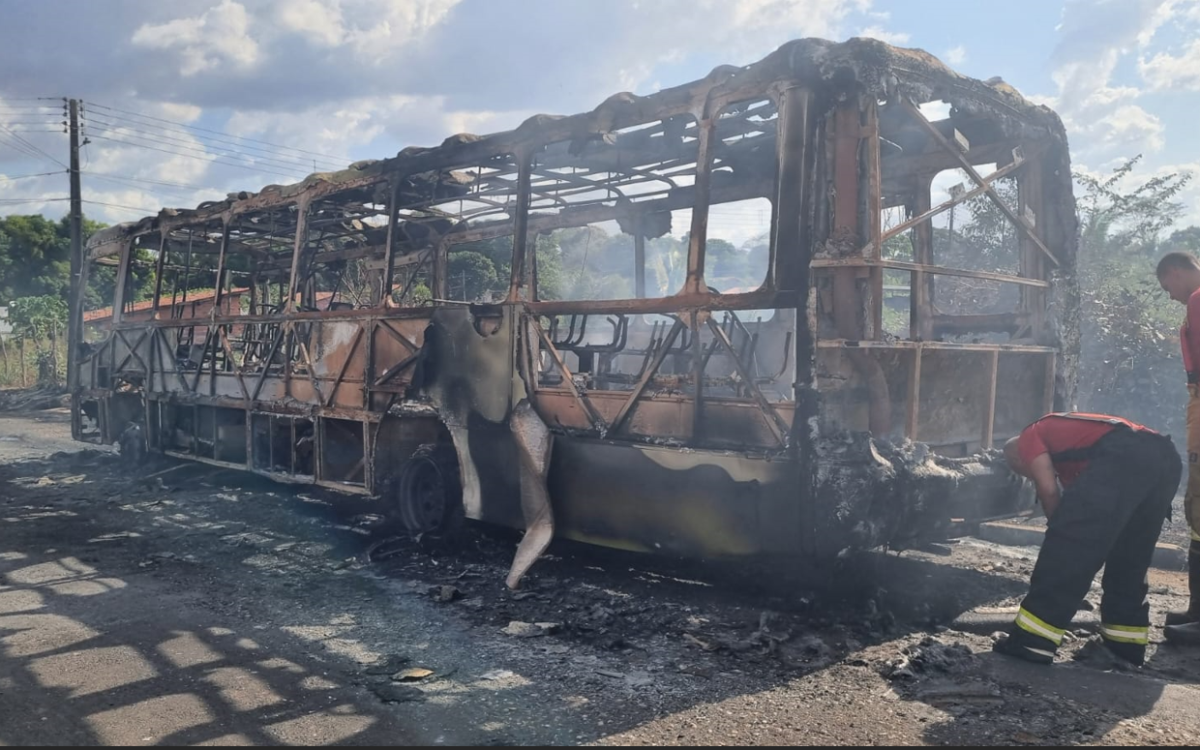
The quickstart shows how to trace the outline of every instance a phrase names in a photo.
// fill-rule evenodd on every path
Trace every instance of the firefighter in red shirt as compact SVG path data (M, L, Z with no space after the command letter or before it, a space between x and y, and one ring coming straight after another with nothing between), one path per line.
M1160 261L1156 273L1159 283L1172 299L1186 306L1186 317L1180 333L1181 352L1186 374L1189 397L1186 414L1188 473L1184 502L1185 513L1191 532L1188 558L1190 603L1186 611L1168 613L1164 633L1169 640L1200 643L1200 466L1196 460L1200 451L1200 262L1192 254L1181 252L1167 253Z
M1117 656L1140 666L1144 660L1149 630L1148 571L1158 538L1179 486L1183 464L1170 438L1131 421L1107 415L1072 412L1046 415L1029 426L1004 446L1008 463L1014 471L1032 480L1048 520L1046 535L1031 577L1030 588L1007 638L997 641L995 651L1040 663L1051 664L1059 644L1099 570L1104 566L1101 630L1105 645Z

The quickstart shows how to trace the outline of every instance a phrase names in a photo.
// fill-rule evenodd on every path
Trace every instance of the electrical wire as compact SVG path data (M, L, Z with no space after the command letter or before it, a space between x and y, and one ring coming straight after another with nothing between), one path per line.
M234 162L216 162L220 157L215 156L208 159L199 156L195 156L144 144L120 139L102 135L94 134L92 138L114 142L164 153L171 155L194 159L208 163L217 163L227 166L237 167L261 174L270 174L291 179L297 179L295 174L286 174L256 167L246 164Z
M229 139L219 138L161 126L104 112L103 117L142 127L153 128L153 132L140 131L121 124L98 120L94 120L112 128L125 129L150 135L165 137L172 135L195 139L187 143L200 142L207 146L234 151L240 154L260 159L274 157L286 161L290 164L313 164L315 170L319 161L322 169L341 169L349 159L337 160L322 157L318 159L290 154L282 151L245 144ZM230 144L226 146L213 145L218 143ZM260 154L253 154L249 151L263 152Z
M137 177L95 172L84 172L90 176L102 179L122 181L137 184L143 184L184 189L192 191L198 191L211 189L215 188L177 183Z
M90 120L101 128L100 132L128 137L142 137L151 142L194 149L197 144L204 146L203 152L233 158L242 157L250 161L268 163L279 168L302 171L306 175L308 174L307 163L251 154L194 140L184 140L157 133L130 128L100 120Z
M34 198L12 199L0 198L0 204L6 205L36 203L45 203L71 200L69 197L58 197L56 198Z
M150 209L141 207L110 203L86 199L82 199L81 202L87 204L103 206L113 208L124 209L141 213L148 215L156 215L162 209Z
M30 178L40 177L64 174L64 172L58 171L53 172L47 172L13 176L7 176L0 173L0 182L4 182Z
M64 168L68 168L66 164L57 159L33 144L27 141L0 123L0 131L7 134L17 142L32 150L37 154L58 164Z
M244 136L238 136L225 132L170 120L96 103L90 102L91 106L110 111L124 114L192 130L230 137L249 142L270 146L274 148L297 152L330 160L335 163L346 164L346 158L341 156L334 156L269 142Z
M36 158L36 154L29 150L15 144L15 142L8 141L1 137L0 138L0 145L6 146L23 155Z
M216 152L181 144L177 141L156 139L143 136L129 135L121 131L100 130L98 134L93 130L94 137L114 140L113 136L121 136L139 144L152 143L173 148L178 155L186 155L181 151L187 151L209 157L232 160L232 162L222 162L240 164L244 166L255 166L256 162L249 160L240 160L237 155ZM308 175L307 171L296 167L263 162L272 169L272 173L289 176L295 179L301 179Z

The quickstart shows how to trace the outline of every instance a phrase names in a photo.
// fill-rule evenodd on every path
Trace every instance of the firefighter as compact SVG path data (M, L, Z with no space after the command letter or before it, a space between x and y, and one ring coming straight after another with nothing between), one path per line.
M1188 558L1190 601L1187 610L1167 613L1164 635L1171 641L1200 643L1200 467L1197 463L1197 456L1200 451L1200 262L1191 253L1173 252L1165 255L1159 262L1156 273L1160 285L1169 295L1171 299L1186 306L1185 320L1180 333L1181 352L1187 379L1189 397L1186 413L1186 426L1188 461L1188 478L1185 491L1184 508L1191 535Z
M1101 567L1105 568L1101 609L1103 643L1117 656L1138 666L1144 662L1149 630L1148 573L1157 540L1180 482L1182 462L1170 438L1131 421L1107 415L1072 412L1045 415L1005 444L1005 455L1012 470L1031 479L1048 520L1046 535L1031 577L1030 587L1008 636L995 644L996 652L1050 665L1063 636Z

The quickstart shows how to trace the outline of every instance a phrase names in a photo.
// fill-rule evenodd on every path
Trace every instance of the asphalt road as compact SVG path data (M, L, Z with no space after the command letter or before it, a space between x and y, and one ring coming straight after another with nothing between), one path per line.
M874 578L842 594L775 591L756 578L733 584L708 572L559 546L531 572L528 589L515 595L502 587L512 539L479 535L469 550L451 554L381 537L370 507L195 465L154 464L132 471L104 453L76 453L62 412L0 416L0 745L287 744L424 745L437 744L924 744L1196 744L1200 739L1200 653L1161 647L1144 671L1123 670L1098 658L1084 659L1090 634L1081 628L1054 668L1039 668L993 655L988 629L953 626L955 615L982 607L1011 607L1022 594L1035 551L964 542L945 557L918 554L880 557ZM1155 617L1181 600L1187 586L1182 574L1157 571L1153 580ZM511 621L555 623L548 635L529 638L514 636Z

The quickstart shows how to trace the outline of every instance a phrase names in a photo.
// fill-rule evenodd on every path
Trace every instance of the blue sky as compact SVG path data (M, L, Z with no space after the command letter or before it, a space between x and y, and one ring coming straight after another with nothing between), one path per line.
M942 0L288 0L120 0L86 3L69 0L0 0L0 127L0 187L0 214L34 212L60 215L65 209L66 175L25 176L62 170L67 138L55 130L61 102L37 98L71 96L84 99L91 144L87 147L84 181L88 215L109 222L129 220L162 205L190 206L240 190L293 181L305 173L358 159L390 156L407 145L434 145L451 133L506 130L535 112L567 114L592 108L610 94L625 90L643 93L702 77L718 64L748 64L790 38L872 36L903 46L923 48L974 78L1001 77L1029 97L1057 109L1069 128L1075 168L1099 173L1136 154L1145 154L1137 178L1179 169L1200 172L1200 145L1193 120L1200 107L1200 0L1085 0L947 4ZM1192 221L1200 222L1200 185L1183 194Z

